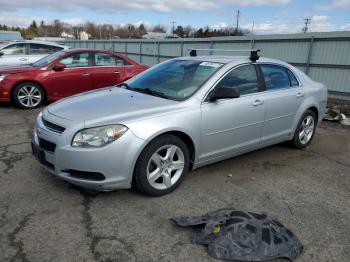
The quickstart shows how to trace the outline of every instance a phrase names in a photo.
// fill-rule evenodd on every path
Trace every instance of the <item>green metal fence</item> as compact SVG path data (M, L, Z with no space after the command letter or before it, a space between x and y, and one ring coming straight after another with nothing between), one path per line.
M72 40L66 41L65 44L75 48L88 48L110 50L123 54L141 63L146 64L151 66L171 58L188 55L188 49L194 48L211 49L249 49L253 45L254 48L261 49L261 55L282 60L294 65L302 70L316 81L322 82L328 86L330 97L340 99L350 100L350 32L326 32L324 33L317 33L255 36L254 41L249 37L245 36L237 37L230 37L191 39L173 39L157 40L135 39L111 40L90 40L86 41ZM232 53L225 52L215 53L215 51L203 51L198 54L208 55L209 54L232 55Z

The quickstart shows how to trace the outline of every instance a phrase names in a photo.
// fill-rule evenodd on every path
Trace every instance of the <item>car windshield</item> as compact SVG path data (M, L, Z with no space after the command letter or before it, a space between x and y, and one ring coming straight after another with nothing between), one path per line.
M224 64L218 63L194 60L172 60L165 62L130 80L126 86L126 88L137 91L174 100L181 101L186 99L192 95L223 65Z
M47 65L58 58L66 54L66 52L64 51L61 51L54 53L50 55L46 56L43 58L32 64L32 66L37 67L43 67Z

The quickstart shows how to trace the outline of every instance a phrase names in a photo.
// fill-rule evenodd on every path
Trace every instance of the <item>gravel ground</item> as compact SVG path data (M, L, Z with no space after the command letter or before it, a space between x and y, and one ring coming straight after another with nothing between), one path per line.
M167 218L177 215L197 215L224 207L234 207L245 211L263 212L276 217L293 230L305 245L304 254L296 261L350 261L350 130L335 125L324 123L320 126L311 146L305 150L295 150L283 145L275 146L199 169L189 174L180 188L170 195L158 198L145 197L132 190L117 191L95 195L89 195L50 175L41 168L31 155L29 141L34 120L39 110L28 111L15 109L9 106L1 105L0 113L0 261L218 261L208 256L205 247L191 244L191 230L175 227Z

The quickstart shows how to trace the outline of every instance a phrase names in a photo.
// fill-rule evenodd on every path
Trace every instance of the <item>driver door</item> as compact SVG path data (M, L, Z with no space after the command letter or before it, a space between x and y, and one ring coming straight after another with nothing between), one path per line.
M51 70L47 78L47 85L50 92L56 99L65 97L84 92L92 89L92 81L91 54L93 53L87 52L83 52L79 53L74 53L60 60L59 63L65 64L66 68L61 71L57 71Z
M234 69L224 76L214 88L227 87L236 88L240 94L240 98L226 99L222 99L212 102L208 101L204 101L201 106L202 120L202 137L203 153L200 157L202 161L208 161L212 159L228 156L237 152L256 147L259 145L263 127L265 110L265 106L260 91L262 91L261 81L258 80L255 65L247 64Z

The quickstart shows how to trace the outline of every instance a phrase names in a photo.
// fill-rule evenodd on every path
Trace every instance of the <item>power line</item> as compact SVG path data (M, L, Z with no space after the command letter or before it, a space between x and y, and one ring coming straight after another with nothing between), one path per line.
M172 26L172 36L174 36L175 28L175 26L176 22L174 21L171 22Z
M238 32L239 23L240 11L241 10L237 10L236 21L236 32Z
M307 18L303 20L305 20L305 26L302 30L305 34L308 30L308 26L311 22L312 19L311 18Z

